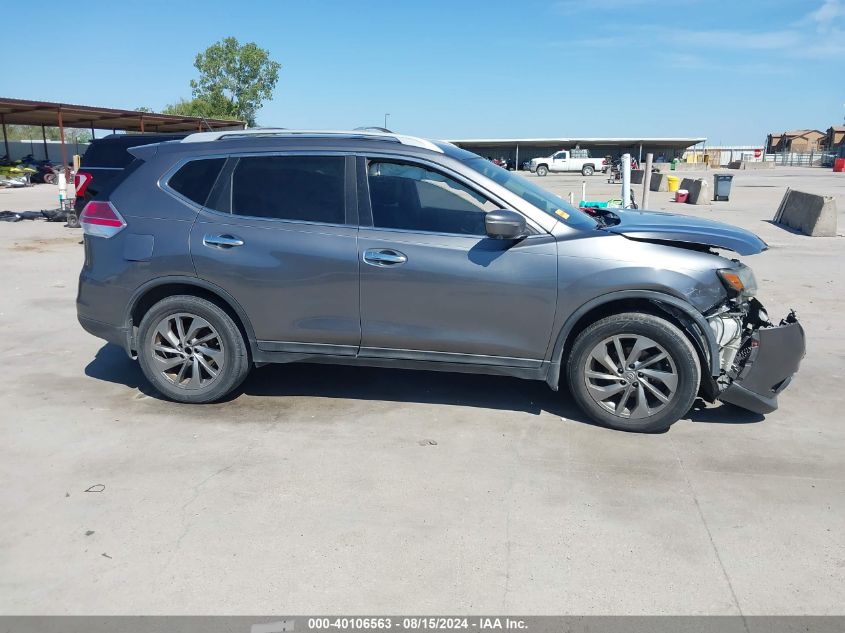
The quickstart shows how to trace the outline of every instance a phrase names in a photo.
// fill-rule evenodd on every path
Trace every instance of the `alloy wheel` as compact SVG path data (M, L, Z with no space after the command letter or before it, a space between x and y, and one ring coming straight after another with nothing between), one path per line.
M588 393L597 404L620 418L639 419L650 417L658 413L672 402L677 392L679 375L674 360L664 347L646 336L621 334L607 338L593 347L586 360L584 377Z
M183 312L169 315L161 319L154 329L150 350L153 361L152 365L159 371L162 377L175 386L188 390L204 389L220 376L225 362L225 352L222 339L216 329L205 319L193 314Z

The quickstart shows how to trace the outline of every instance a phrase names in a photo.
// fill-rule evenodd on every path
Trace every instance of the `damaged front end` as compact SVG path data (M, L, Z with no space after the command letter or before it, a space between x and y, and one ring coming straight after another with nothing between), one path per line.
M715 398L757 413L766 414L778 409L777 397L790 383L805 353L805 334L793 310L777 326L772 323L762 305L753 295L756 289L750 270L741 265L736 269L719 272L729 295L728 300L706 317L719 345L721 373L716 380Z

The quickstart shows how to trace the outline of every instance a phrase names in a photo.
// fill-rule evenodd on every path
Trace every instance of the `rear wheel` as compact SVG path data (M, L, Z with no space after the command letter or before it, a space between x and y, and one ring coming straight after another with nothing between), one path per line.
M538 165L536 172L538 176L546 176L548 173L548 167L545 165L540 165L539 167Z
M576 339L567 363L567 373L571 393L585 413L600 424L617 429L638 432L655 432L667 429L690 410L701 382L698 357L691 343L678 328L666 320L649 314L623 313L602 319L581 332Z
M230 316L218 306L207 300L187 294L165 298L153 306L142 319L139 329L138 357L144 375L156 390L169 399L189 403L207 403L220 399L237 387L248 374L250 366L247 347L239 329Z
M585 165L582 169L581 173L585 176L590 176L594 174L594 167L591 165Z

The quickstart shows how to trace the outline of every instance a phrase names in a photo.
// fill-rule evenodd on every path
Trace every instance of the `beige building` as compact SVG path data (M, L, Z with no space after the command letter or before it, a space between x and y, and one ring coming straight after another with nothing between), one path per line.
M778 133L771 133L767 137L766 153L777 153L788 152L805 153L814 151L818 151L826 147L827 134L815 129L801 129Z
M841 125L839 126L831 126L827 131L825 141L825 147L828 151L835 152L845 144L845 125Z

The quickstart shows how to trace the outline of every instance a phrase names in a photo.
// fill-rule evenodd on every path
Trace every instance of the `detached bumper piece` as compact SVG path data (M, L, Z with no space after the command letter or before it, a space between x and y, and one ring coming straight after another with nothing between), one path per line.
M803 328L792 313L778 325L771 327L762 327L754 331L747 343L747 355L737 375L732 383L717 397L721 400L760 414L770 413L778 408L777 396L788 386L799 367L800 362L805 354L805 336Z

